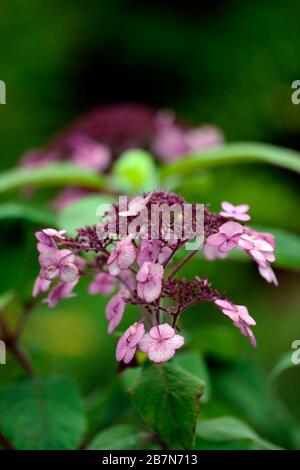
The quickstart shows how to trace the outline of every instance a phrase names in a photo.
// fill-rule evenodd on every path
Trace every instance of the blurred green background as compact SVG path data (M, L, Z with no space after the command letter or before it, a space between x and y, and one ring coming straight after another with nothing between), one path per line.
M67 1L10 0L2 2L0 21L1 59L0 77L7 85L7 105L0 105L0 165L2 170L14 167L25 150L45 145L49 138L83 112L99 104L135 101L161 108L169 108L192 124L211 123L221 127L228 141L258 141L276 144L300 150L300 107L291 103L291 82L300 78L300 3L296 0L273 2L254 0L250 2L222 1L205 2L158 0L147 2L118 0L81 2ZM184 329L195 349L204 355L210 367L213 394L210 403L203 407L203 417L230 414L244 418L266 437L283 446L292 446L284 431L294 419L300 420L300 366L286 370L272 386L274 402L270 403L265 377L284 353L290 352L292 342L300 337L300 276L297 270L278 269L279 287L269 286L259 277L253 264L230 261L207 262L196 260L185 274L189 276L206 274L217 288L225 291L237 303L246 305L257 321L256 333L258 344L256 351L210 306L198 307L186 313L182 321ZM116 339L107 336L103 311L106 300L86 295L86 285L80 285L78 297L63 302L52 311L42 305L35 308L27 323L22 341L39 373L46 376L57 373L75 378L87 402L90 418L89 435L114 423L140 422L117 378L114 354ZM177 188L188 200L209 203L217 211L222 200L250 204L253 224L289 230L300 236L299 199L299 176L283 169L248 164L222 167L200 172L183 180ZM21 218L1 218L1 258L0 291L16 290L19 297L9 308L7 315L12 326L19 316L21 301L29 298L38 267L33 233L39 226ZM22 373L9 356L7 366L0 366L0 385L7 384ZM11 201L22 201L22 194L16 192L2 198ZM44 201L49 192L39 189L35 202ZM133 310L124 322L130 324L135 317ZM239 371L231 372L232 360ZM276 402L278 394L283 402Z

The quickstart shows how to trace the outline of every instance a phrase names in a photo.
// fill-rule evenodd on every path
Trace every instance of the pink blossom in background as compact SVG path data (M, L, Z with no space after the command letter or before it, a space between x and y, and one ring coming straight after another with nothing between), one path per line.
M119 340L117 344L116 353L116 357L117 361L121 362L122 360L126 365L132 360L135 354L138 345L145 332L144 324L136 322L127 329L123 335Z
M224 135L217 127L209 125L203 125L202 127L192 128L186 132L186 142L189 148L189 152L199 151L203 150L220 145L224 144Z
M147 354L150 360L154 362L159 363L165 362L172 358L175 354L175 350L182 347L184 343L184 337L176 334L175 330L168 324L164 323L165 324L158 325L151 328L149 332L144 335L140 341L138 346L141 351Z
M105 296L110 295L113 291L116 285L116 279L108 274L103 272L98 273L96 276L90 284L88 289L89 293L93 295L98 293L103 295Z
M70 156L70 160L76 164L80 166L94 170L103 171L107 170L111 162L111 153L109 148L107 145L99 143L90 139L86 137L82 136L83 137L78 137L74 143L74 149Z
M160 295L162 287L162 280L164 271L163 266L157 263L144 262L138 272L136 276L137 284L137 290L138 296L142 299L146 300L146 302L151 303L155 301Z
M108 302L108 303L106 307L106 317L109 322L108 331L109 334L113 333L114 329L115 330L122 320L125 309L125 303L123 299L121 294L120 293L116 295Z
M220 213L221 216L228 218L235 218L236 220L243 221L245 222L250 220L250 216L247 213L250 207L246 204L243 204L235 206L232 204L228 202L222 202L221 206L223 210Z
M55 198L52 202L52 206L55 211L60 212L66 207L71 204L90 194L90 191L84 188L74 187L68 187L60 192Z
M129 268L135 260L136 256L136 250L132 242L132 236L129 236L119 242L118 242L115 248L110 255L109 259L108 259L107 263L109 267L109 273L113 276L117 276L120 272Z
M238 241L244 230L243 226L236 222L227 222L219 227L219 232L216 234L210 235L205 242L212 246L217 247L220 252L224 253L230 251L233 247L237 245Z

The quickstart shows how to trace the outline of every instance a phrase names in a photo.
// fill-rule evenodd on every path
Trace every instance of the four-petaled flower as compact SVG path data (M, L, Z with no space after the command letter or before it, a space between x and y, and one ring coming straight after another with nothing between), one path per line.
M57 248L45 248L41 253L39 257L40 264L42 269L41 276L50 281L58 277L62 282L73 282L77 278L78 274L78 269L76 265L76 258L72 251L65 249L59 251Z
M143 263L136 276L137 284L137 292L139 297L149 303L151 303L158 299L160 295L162 287L162 280L164 271L163 266L157 263L152 263L147 261Z
M135 354L138 345L145 332L144 324L136 322L128 328L123 335L119 340L117 344L116 353L116 357L117 361L121 362L122 360L126 365L132 360Z
M243 204L235 206L234 205L230 203L225 201L226 202L222 202L221 206L223 210L220 213L221 216L228 218L235 218L236 220L243 221L245 222L250 220L250 216L247 213L249 209L249 205L245 204Z
M237 244L240 237L243 233L244 229L242 225L236 222L227 222L219 227L219 232L215 234L209 236L206 241L209 245L217 247L219 252L225 253L231 250Z
M140 341L138 346L141 351L147 354L150 360L156 363L160 363L165 362L172 358L175 354L175 350L183 346L184 342L184 337L175 333L175 331L169 324L165 323L164 324L158 325L151 328L149 332L144 335Z

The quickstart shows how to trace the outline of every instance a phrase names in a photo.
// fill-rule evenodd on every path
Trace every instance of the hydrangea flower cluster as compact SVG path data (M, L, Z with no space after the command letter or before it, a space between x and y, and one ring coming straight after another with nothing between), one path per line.
M89 293L93 295L112 296L107 304L105 313L108 323L108 333L112 334L121 323L127 304L137 305L141 317L126 330L117 343L116 360L129 364L133 359L137 349L145 353L151 361L158 363L167 361L173 357L176 351L184 345L184 337L178 333L178 320L182 313L194 305L203 302L210 302L232 321L242 334L248 337L252 346L257 345L251 327L256 324L245 306L235 304L211 285L205 277L189 280L178 276L181 267L200 251L190 251L176 264L177 255L184 250L188 239L184 236L180 239L169 239L164 235L161 224L158 231L158 238L152 239L145 236L145 232L128 233L124 238L120 238L120 227L124 217L134 222L143 210L149 210L154 203L164 207L172 207L175 203L182 207L185 201L175 193L161 192L153 192L130 200L125 211L118 205L114 205L114 210L117 215L116 234L108 233L106 237L99 237L99 227L87 227L78 229L77 237L71 238L63 231L48 229L37 232L40 272L35 283L33 295L49 292L45 301L52 308L62 299L74 296L74 289L82 276L91 275L92 279L89 286ZM275 260L274 250L275 244L272 234L258 232L241 223L250 219L248 213L249 207L245 205L235 206L223 201L220 214L211 213L205 206L204 215L204 234L203 255L209 259L226 256L234 247L242 251L257 263L260 274L270 283L278 284L270 264ZM106 227L111 215L109 211L100 224L102 230Z
M150 151L160 161L167 162L177 159L189 152L198 151L213 147L222 144L224 140L222 132L211 124L193 128L179 120L169 111L156 110L144 105L136 104L119 104L98 107L79 118L66 129L53 138L45 148L28 151L21 159L21 166L31 167L39 166L59 161L69 161L80 166L94 171L109 172L115 160L126 150L133 148L142 148ZM87 193L87 189L76 187L69 187L59 194L54 203L56 210L60 210L71 202L81 197Z

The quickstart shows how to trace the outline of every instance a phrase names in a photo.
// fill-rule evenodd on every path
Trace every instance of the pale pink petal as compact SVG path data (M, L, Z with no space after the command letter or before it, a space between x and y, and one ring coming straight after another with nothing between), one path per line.
M219 250L221 253L225 253L230 250L235 246L235 243L230 240L226 240L219 246Z
M226 239L226 236L222 233L218 233L216 234L211 235L207 238L206 243L207 243L212 246L218 246L223 243Z
M78 275L78 270L76 266L74 264L70 263L70 264L65 265L60 268L59 273L60 280L63 282L74 282Z
M175 349L171 348L167 348L164 342L160 343L156 341L156 345L152 344L149 348L148 352L148 356L150 360L156 363L160 363L165 362L172 358L175 354Z
M153 341L148 333L146 333L141 339L138 344L138 347L142 352L147 353L150 346L153 342Z
M235 206L234 210L236 210L234 211L240 214L243 214L249 210L250 208L250 206L246 204L242 204Z
M242 248L246 250L250 250L254 248L254 243L253 239L246 235L242 235L239 239L238 241L238 245Z
M272 252L274 251L273 246L267 242L263 240L259 239L258 239L254 241L255 248L261 251Z
M242 234L244 230L243 227L243 226L236 222L230 221L231 222L227 222L220 226L219 231L220 233L224 233L229 238L233 236L233 235Z
M256 325L256 321L249 315L248 310L245 306L239 305L235 306L237 307L239 317L248 325Z
M149 334L152 339L159 340L165 340L173 338L175 334L175 331L169 324L165 323L160 325L152 327L149 333Z
M272 283L276 286L278 286L278 281L276 276L272 268L268 266L269 267L264 268L260 266L258 266L258 269L260 274L268 283Z
M236 213L234 216L235 219L241 221L246 222L250 220L252 218L247 214L242 214Z
M215 304L219 306L223 309L226 309L233 312L237 310L235 305L225 300L220 299L216 299L218 300L215 300Z
M229 202L224 201L224 202L221 203L221 206L224 211L228 212L232 212L234 209L234 205Z
M185 341L183 336L176 334L172 337L172 338L166 341L168 346L169 347L173 347L171 348L177 349L181 348L184 344Z

